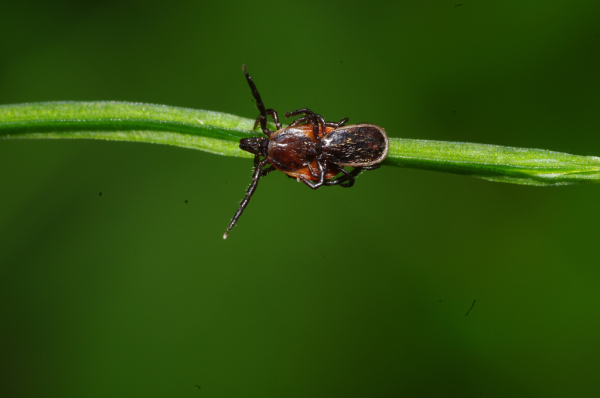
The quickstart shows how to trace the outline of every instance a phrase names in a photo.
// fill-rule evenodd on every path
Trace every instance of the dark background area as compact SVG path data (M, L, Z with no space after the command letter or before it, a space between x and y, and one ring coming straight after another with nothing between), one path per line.
M352 189L331 188L312 191L277 172L265 179L227 242L221 238L250 181L252 161L172 147L144 144L74 140L4 140L0 142L0 389L5 397L367 397L552 397L600 395L600 350L600 186L532 187L496 183L447 174L389 167L363 174ZM600 155L600 1L481 1L460 3L456 1L357 2L43 1L5 2L0 13L0 104L66 100L122 100L213 110L253 118L258 114L240 67L245 62L267 105L281 112L308 106L331 120L367 121L385 127L390 136L541 148L583 155Z

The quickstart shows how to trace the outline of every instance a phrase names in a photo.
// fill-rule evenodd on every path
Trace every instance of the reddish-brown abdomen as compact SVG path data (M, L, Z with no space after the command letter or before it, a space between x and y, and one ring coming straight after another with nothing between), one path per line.
M311 125L301 125L282 129L276 132L271 136L268 151L268 155L269 161L275 168L288 174L298 171L300 169L305 168L315 160L317 155L317 140L315 139Z
M315 181L319 179L311 174L308 165L312 166L314 172L318 171L317 161L316 160L318 153L318 142L315 138L312 124L308 124L291 127L287 127L276 132L271 136L268 151L269 162L277 169L294 178L303 177L308 180ZM331 164L326 171L325 179L333 178L339 173L340 168ZM330 127L326 127L326 134L334 130Z

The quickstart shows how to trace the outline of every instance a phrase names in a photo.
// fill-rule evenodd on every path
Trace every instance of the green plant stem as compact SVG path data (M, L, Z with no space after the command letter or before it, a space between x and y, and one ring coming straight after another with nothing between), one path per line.
M7 139L43 138L94 139L156 143L196 149L221 155L252 158L251 154L239 149L238 145L240 138L258 136L258 132L252 131L254 120L217 112L147 104L116 102L49 102L0 106L0 138ZM469 143L390 138L390 150L384 164L394 166L432 170L473 176L493 181L542 186L600 182L600 158L591 156L580 156L544 150Z

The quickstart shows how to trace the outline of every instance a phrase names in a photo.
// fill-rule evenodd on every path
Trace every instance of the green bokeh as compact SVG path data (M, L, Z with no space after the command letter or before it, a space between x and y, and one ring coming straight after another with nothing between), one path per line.
M494 183L459 176L388 167L362 175L352 189L331 188L312 191L276 172L265 179L227 242L221 238L251 178L251 161L164 146L115 142L0 141L0 356L2 392L6 397L201 397L362 397L369 396L444 397L599 396L600 350L600 185L543 188ZM108 100L135 101L213 110L252 118L258 114L240 68L245 62L268 106L281 112L307 106L333 120L369 121L385 127L392 136L541 148L583 155L600 155L600 3L596 1L527 1L448 2L444 1L396 2L132 2L9 2L0 13L0 104L66 100Z

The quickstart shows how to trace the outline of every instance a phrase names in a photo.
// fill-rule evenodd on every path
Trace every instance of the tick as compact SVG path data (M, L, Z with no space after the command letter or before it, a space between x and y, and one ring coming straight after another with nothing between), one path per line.
M286 118L302 114L287 127L283 128L275 109L266 109L256 86L243 64L242 68L255 100L260 113L255 122L254 130L259 124L265 136L241 139L239 145L241 149L254 154L254 171L251 183L223 238L226 239L230 230L234 226L246 207L255 191L260 179L275 170L283 171L287 176L305 184L313 190L321 187L338 185L345 188L351 187L355 181L355 177L363 170L372 170L380 167L380 163L387 157L389 142L384 129L376 125L365 123L346 125L348 118L343 119L339 122L326 122L323 117L306 108L299 109L285 114ZM272 132L267 126L267 116L271 116L277 129ZM353 167L353 171L347 171L343 167Z

